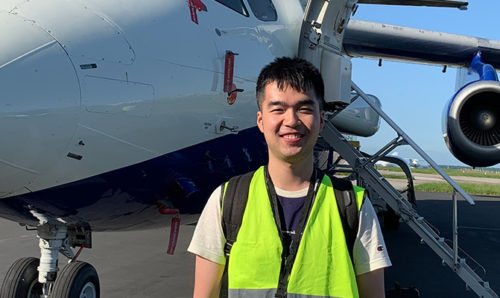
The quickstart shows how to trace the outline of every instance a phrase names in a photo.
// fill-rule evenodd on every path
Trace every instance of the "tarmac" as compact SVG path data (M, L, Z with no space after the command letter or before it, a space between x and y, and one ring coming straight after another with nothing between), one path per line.
M101 286L101 298L141 297L169 297L191 297L194 277L194 256L186 251L195 225L183 223L174 256L166 254L170 232L169 220L165 218L165 227L140 231L106 232L97 232L93 234L93 248L84 250L78 259L91 263L98 270ZM391 289L396 281L403 287L415 286L420 292L420 297L478 297L471 291L467 291L465 284L451 269L441 264L441 260L428 246L421 244L417 235L405 224L401 224L398 230L384 230L386 242L393 266L385 270L386 290ZM483 277L496 292L500 294L500 197L480 197L476 196L477 204L471 207L463 200L459 202L459 246L484 267L486 273ZM0 219L0 279L2 281L11 263L18 258L29 256L39 256L38 243L34 231L28 231L15 223ZM450 194L417 193L417 208L419 213L440 230L442 236L451 239L452 206ZM477 274L483 276L482 269L477 267ZM60 264L64 264L67 258L61 257ZM472 264L470 258L467 263Z

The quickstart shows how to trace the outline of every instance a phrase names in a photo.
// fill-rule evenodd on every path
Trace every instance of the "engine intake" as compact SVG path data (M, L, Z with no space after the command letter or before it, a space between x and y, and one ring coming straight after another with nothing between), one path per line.
M451 99L447 109L443 118L443 134L447 145L449 149L455 157L466 164L474 167L478 166L482 167L495 165L500 162L500 82L496 81L476 81L465 86Z

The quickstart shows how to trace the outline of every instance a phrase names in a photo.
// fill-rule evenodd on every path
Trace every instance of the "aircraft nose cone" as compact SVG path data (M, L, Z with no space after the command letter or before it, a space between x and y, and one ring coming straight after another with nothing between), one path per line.
M0 11L0 71L0 134L2 141L0 148L0 198L36 189L35 181L55 165L56 160L62 155L74 130L76 116L80 103L80 94L78 82L73 65L64 50L56 40L33 20L28 20L4 11Z

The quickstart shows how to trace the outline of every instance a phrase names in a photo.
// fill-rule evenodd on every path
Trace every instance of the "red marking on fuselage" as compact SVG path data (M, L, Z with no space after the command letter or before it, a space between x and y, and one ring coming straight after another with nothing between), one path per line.
M198 11L207 11L206 5L200 0L187 0L190 12L191 18L191 19L194 23L198 24L197 10Z
M227 98L227 101L229 105L233 105L237 98L237 91L233 91L235 92L230 92ZM232 84L232 88L231 91L235 90L237 89L236 85Z
M236 87L233 85L234 65L234 58L235 54L229 51L227 51L225 57L224 81L224 83L223 92L229 92L233 91Z

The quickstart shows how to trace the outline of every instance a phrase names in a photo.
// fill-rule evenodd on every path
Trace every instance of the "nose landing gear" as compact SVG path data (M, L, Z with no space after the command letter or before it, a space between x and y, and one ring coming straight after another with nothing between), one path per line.
M41 255L40 259L31 257L20 259L14 262L8 271L0 289L0 298L71 298L75 297L86 298L100 298L100 287L98 275L94 267L88 263L77 261L71 247L81 246L91 248L91 233L89 228L81 227L68 227L62 224L45 224L38 225L37 230ZM58 263L59 252L70 259L69 263L59 272Z

